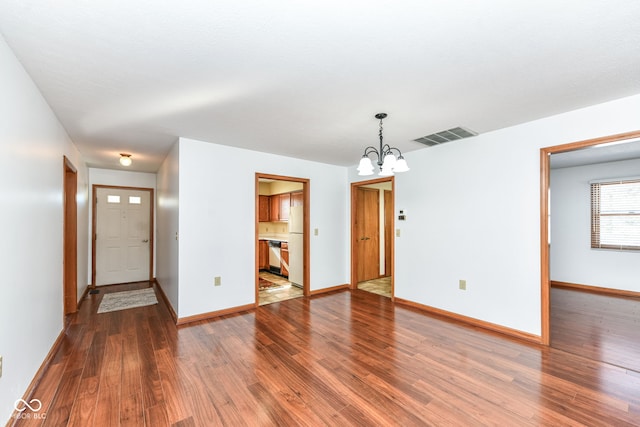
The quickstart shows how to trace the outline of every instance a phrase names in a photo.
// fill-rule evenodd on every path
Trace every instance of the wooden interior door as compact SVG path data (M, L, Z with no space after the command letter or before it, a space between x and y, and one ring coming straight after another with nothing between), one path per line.
M354 238L357 250L357 281L360 282L377 278L380 276L379 217L380 219L379 204L379 191L376 189L364 188L358 188L357 193L355 228Z

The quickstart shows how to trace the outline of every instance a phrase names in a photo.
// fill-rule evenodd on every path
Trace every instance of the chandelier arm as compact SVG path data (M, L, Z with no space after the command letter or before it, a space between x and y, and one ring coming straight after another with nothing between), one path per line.
M401 151L398 148L394 147L389 147L387 144L388 150L385 152L389 152L389 153L395 150L398 154L398 157L401 157L402 155Z
M379 157L380 157L380 152L376 148L372 146L369 146L365 148L363 156L369 156L369 154L374 153Z
M381 156L383 159L385 155L391 152L392 148L389 144L383 144L385 145L381 147L381 152L380 150Z

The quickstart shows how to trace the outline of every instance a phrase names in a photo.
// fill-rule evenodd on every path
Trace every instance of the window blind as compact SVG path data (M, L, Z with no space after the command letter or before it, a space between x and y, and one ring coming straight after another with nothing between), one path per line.
M591 248L640 250L640 179L631 179L612 182L591 182Z

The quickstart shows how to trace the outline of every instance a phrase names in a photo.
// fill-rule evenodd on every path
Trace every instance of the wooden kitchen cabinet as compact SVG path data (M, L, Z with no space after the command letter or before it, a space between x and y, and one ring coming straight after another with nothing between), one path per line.
M293 207L294 206L303 206L303 193L302 191L298 191L296 192L292 192L290 195L291 199L291 203L289 204Z
M290 193L284 193L270 196L270 221L288 221L289 217L290 207L290 201L291 197Z
M271 220L270 203L270 196L263 195L259 195L259 222L268 222Z
M291 194L289 193L283 193L285 194L280 194L280 220L283 221L288 221L289 217L291 202L290 203Z
M282 242L281 247L281 275L285 277L289 276L288 266L289 262L289 258L288 243L286 242Z
M269 270L269 249L267 240L259 240L259 270Z

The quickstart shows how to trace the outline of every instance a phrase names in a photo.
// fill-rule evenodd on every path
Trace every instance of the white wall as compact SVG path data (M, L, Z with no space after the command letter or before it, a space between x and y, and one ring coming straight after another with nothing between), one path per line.
M631 160L551 170L551 245L550 258L551 280L594 286L640 292L640 251L625 251L598 249L591 249L590 244L591 206L589 181L604 178L622 178L640 175L640 159Z
M21 398L63 328L63 286L62 279L63 237L63 156L67 156L78 170L78 236L79 294L84 288L86 257L87 202L88 198L87 169L80 155L42 96L3 39L0 37L0 169L0 192L3 196L2 221L6 225L0 245L0 256L3 260L2 281L0 288L0 354L3 358L3 372L0 381L0 420L8 420L14 408L15 399Z
M431 148L427 148L404 154L412 170L396 175L395 217L401 208L406 210L408 220L395 223L402 236L395 239L395 293L397 297L537 335L541 332L539 212L540 208L540 148L640 129L640 95L625 98ZM458 279L467 279L467 291L458 290ZM359 181L355 164L350 170L350 180Z
M312 235L310 245L310 289L314 290L348 283L348 253L347 168L318 163L182 138L179 142L179 190L180 200L179 223L179 318L255 303L255 172L310 179L310 216L311 230L318 228L318 236ZM214 276L222 276L222 286L213 287Z
M176 237L179 227L179 146L176 142L168 154L157 173L157 219L156 230L157 240L156 244L157 252L156 278L177 314L179 304L179 289L178 276L179 272L178 255L178 241Z
M157 198L156 191L156 173L137 172L95 168L89 168L89 218L92 218L93 212L93 185L103 185L129 187L150 188L154 190L154 198ZM91 267L92 258L91 254L92 220L89 221L88 240L88 269L87 284L91 284L92 265ZM156 249L157 245L156 240L156 233L157 227L154 226L154 269L153 273L155 278L156 270ZM156 213L154 208L154 225L156 220Z

